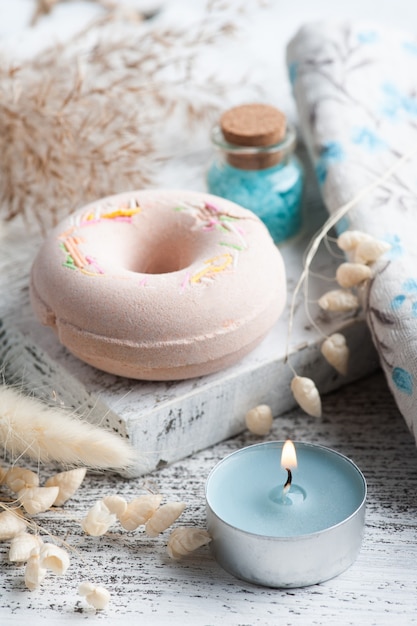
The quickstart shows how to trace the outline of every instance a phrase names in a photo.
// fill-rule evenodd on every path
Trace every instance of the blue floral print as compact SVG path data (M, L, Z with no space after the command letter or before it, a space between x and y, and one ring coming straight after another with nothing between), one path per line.
M290 82L293 87L295 83L296 82L298 70L298 64L294 62L288 64L288 73Z
M387 82L382 85L383 98L382 111L385 116L394 120L398 118L401 112L405 113L412 116L417 116L417 100L412 96L402 93L393 83Z
M372 152L386 148L386 144L372 129L365 127L354 127L352 133L352 141L353 143L361 146L371 152Z
M330 141L322 145L318 159L316 163L316 175L320 184L324 183L326 179L328 171L328 167L330 164L342 161L345 157L345 153L341 144L336 141Z
M413 318L417 318L417 279L411 278L403 282L401 288L403 293L396 296L391 300L391 307L393 311L397 311L404 310L403 304L404 306L409 302L411 317Z
M417 42L411 41L407 41L403 43L403 49L407 52L412 55L417 56Z
M396 387L401 391L408 395L412 395L413 391L413 378L410 372L400 367L394 367L392 371L392 379Z
M380 38L379 34L377 31L373 30L368 30L370 31L362 31L358 33L357 34L357 39L359 43L364 44L373 44L378 42Z

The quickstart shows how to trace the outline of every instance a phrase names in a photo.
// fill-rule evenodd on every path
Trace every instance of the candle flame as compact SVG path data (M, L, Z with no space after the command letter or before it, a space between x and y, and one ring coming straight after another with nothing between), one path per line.
M295 447L291 440L287 440L284 444L282 449L281 462L281 466L285 469L293 469L297 467L297 459Z

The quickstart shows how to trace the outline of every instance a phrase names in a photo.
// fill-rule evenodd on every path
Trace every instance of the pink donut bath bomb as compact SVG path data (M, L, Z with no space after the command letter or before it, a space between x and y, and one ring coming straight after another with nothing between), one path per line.
M254 348L271 328L281 313L286 299L286 284L283 260L263 223L251 212L229 201L205 193L171 190L146 190L110 196L88 205L68 217L48 236L33 263L30 288L32 306L39 320L55 330L61 343L78 358L97 368L113 374L144 380L172 380L189 378L211 373L235 363Z

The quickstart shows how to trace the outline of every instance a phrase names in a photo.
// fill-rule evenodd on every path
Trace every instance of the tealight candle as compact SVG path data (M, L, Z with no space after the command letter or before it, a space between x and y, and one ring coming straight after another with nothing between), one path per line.
M366 482L361 472L350 459L333 450L314 444L296 443L294 448L278 441L249 446L224 458L210 473L206 486L207 520L208 530L212 538L211 549L217 561L223 568L239 578L262 585L274 587L299 587L318 583L340 574L354 562L361 547L365 514Z

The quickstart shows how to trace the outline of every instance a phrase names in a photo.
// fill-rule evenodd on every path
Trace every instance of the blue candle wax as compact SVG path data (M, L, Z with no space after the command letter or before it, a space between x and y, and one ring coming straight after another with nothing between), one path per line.
M363 505L366 494L366 485L363 475L351 461L342 455L325 447L303 443L295 443L298 465L292 472L292 485L285 496L282 490L287 478L287 471L281 467L281 455L283 442L268 442L245 448L228 456L215 467L208 479L206 489L207 504L216 516L232 527L246 532L269 537L297 537L319 532L332 527L348 519Z

